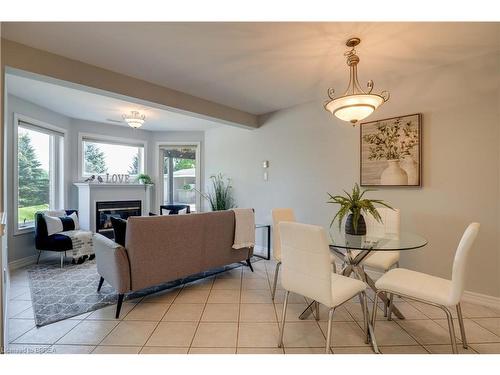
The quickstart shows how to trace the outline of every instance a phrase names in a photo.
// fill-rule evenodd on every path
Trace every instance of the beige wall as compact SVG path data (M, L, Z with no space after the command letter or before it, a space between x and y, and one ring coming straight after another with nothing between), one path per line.
M423 188L381 188L370 196L386 200L394 206L401 208L403 230L420 233L430 241L425 248L402 253L402 266L449 278L456 246L466 226L473 221L481 222L481 230L470 262L467 290L500 297L499 238L499 209L500 141L498 104L499 54L485 58L466 61L395 81L376 82L376 87L387 89L391 92L391 100L369 119L375 119L415 113L423 113ZM261 128L252 131L229 128L214 129L206 132L206 176L220 171L232 177L238 207L255 207L258 222L270 222L270 210L274 207L294 207L300 221L327 227L334 214L334 207L325 203L327 199L326 192L340 193L359 181L359 128L336 120L322 108L322 99L274 113ZM261 164L263 160L270 160L269 181L263 182Z

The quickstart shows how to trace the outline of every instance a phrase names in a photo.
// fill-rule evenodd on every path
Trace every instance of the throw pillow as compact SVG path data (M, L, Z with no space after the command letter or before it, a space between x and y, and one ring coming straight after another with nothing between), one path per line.
M164 209L162 210L161 211L161 215L165 216L170 215L171 210L168 210Z
M67 217L72 219L74 224L74 229L72 230L79 230L80 228L78 216L76 213L77 212L74 212Z
M182 209L178 211L178 215L183 215L187 214L187 208L183 208L185 209Z
M114 231L114 241L120 245L125 247L125 241L126 231L127 221L123 219L111 217L112 226Z
M48 236L63 231L63 224L62 220L58 217L48 216L50 215L44 215L44 217L46 224Z

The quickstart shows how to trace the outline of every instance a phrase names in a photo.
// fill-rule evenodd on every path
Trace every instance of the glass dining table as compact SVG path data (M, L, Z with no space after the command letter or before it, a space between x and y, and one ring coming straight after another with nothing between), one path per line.
M418 249L427 245L427 240L418 234L408 232L392 233L377 232L366 235L349 235L345 233L337 228L332 228L329 233L330 237L330 249L340 260L342 264L342 268L339 273L348 277L352 275L363 281L376 293L375 281L365 272L363 265L363 261L376 252L383 251L406 251ZM299 317L301 320L307 318L313 311L314 300ZM371 343L375 352L379 352L370 322L369 327ZM405 316L394 306L392 306L392 313L402 320ZM380 297L384 304L388 305L389 301L386 295L381 295ZM363 304L362 297L359 302Z

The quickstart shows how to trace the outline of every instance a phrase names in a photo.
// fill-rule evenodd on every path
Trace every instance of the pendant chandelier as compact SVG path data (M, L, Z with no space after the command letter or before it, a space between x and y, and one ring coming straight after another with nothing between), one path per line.
M350 69L350 75L348 87L343 95L335 98L333 88L328 88L328 95L330 100L325 103L325 109L333 114L341 120L352 123L354 125L359 121L367 117L375 111L379 106L388 101L390 96L387 91L383 91L379 94L372 94L373 86L373 82L371 79L367 84L368 90L365 92L360 86L357 75L357 66L360 60L356 53L355 47L362 41L358 38L350 38L345 45L352 48L344 54L347 58L347 64Z
M123 117L124 121L130 126L135 129L139 128L144 124L145 120L145 115L139 113L139 112L135 111L131 111L130 115L128 115L124 114Z

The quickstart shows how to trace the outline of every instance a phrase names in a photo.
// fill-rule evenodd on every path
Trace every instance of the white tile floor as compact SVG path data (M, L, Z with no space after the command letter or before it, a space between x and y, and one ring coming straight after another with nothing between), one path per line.
M290 300L283 349L277 348L278 322L283 304L283 290L279 288L274 304L271 299L270 290L275 265L274 261L259 261L254 264L255 272L243 267L179 288L124 303L120 319L114 319L115 305L40 328L35 328L26 269L17 270L11 276L9 311L9 343L6 351L13 353L137 353L145 354L162 353L202 353L275 354L324 353L327 311L323 308L318 322L311 317L303 322L297 318L306 306L304 298L294 295ZM377 341L383 353L451 353L451 348L445 318L440 310L415 302L398 300L397 304L407 319L401 320L385 321L380 310L376 327ZM461 353L500 353L500 311L488 307L463 303L466 331L470 346L468 350L459 347ZM335 311L332 352L339 354L360 353L372 353L371 346L364 344L361 313L357 300L353 300Z

